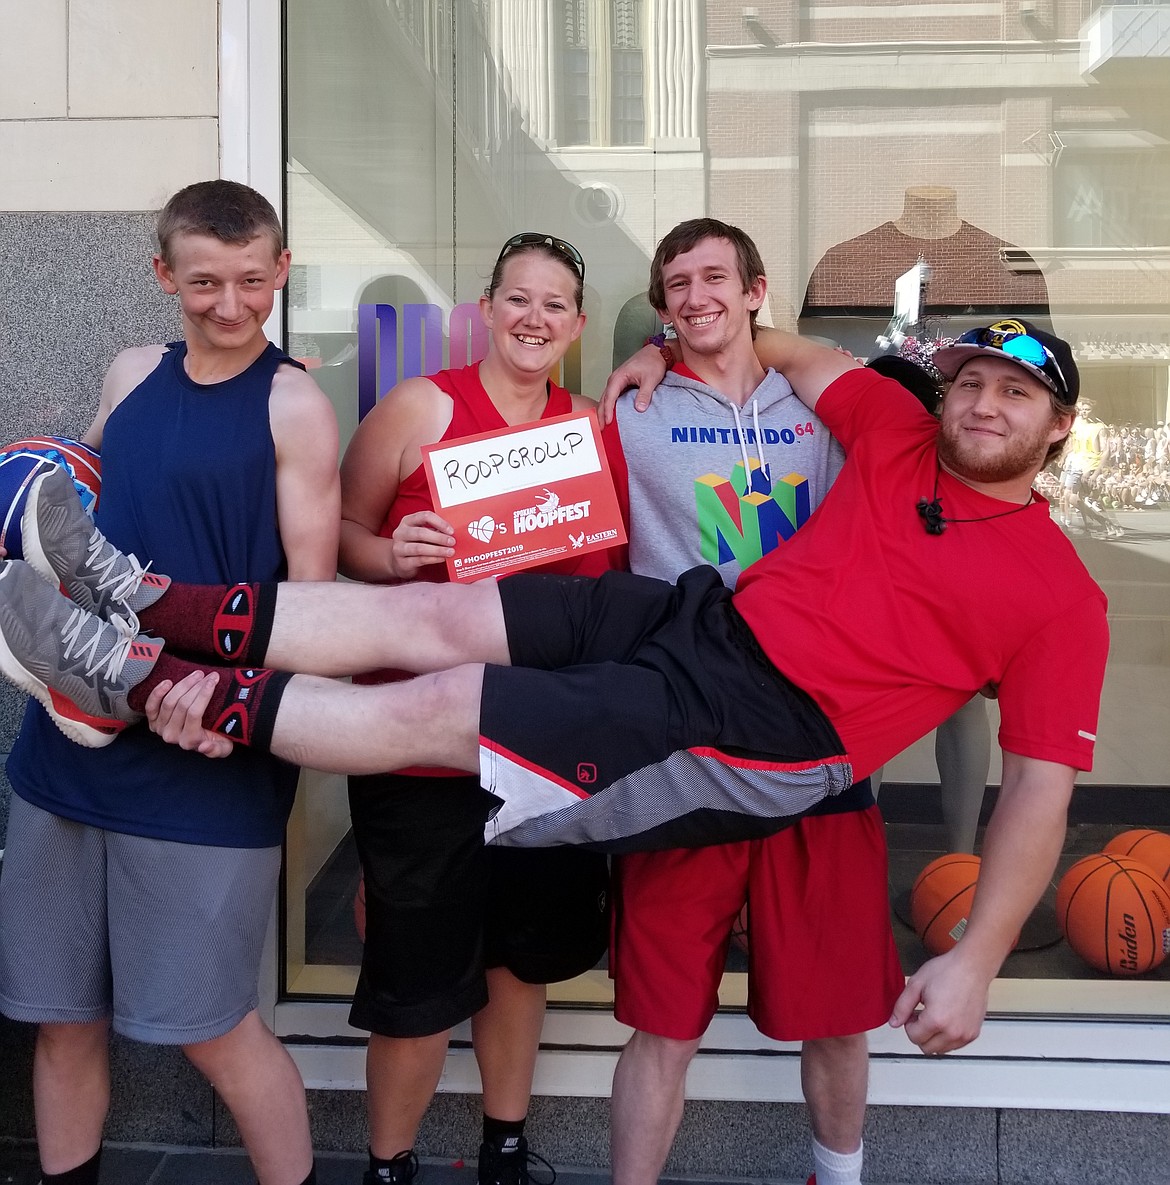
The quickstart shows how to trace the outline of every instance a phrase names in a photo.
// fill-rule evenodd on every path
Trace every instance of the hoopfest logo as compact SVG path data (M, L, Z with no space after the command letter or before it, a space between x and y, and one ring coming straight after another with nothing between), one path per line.
M562 505L559 496L553 491L545 489L537 499L538 504L515 511L513 515L513 533L517 535L589 517L591 502L588 500Z
M742 462L736 463L729 478L710 473L695 480L695 491L701 554L706 562L717 565L733 560L742 568L746 568L792 536L810 518L811 497L808 479L794 472L771 482L756 458L750 461L750 486Z

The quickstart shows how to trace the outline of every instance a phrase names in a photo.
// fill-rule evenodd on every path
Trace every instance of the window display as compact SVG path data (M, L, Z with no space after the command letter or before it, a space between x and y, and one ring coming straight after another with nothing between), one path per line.
M1065 454L1037 480L1054 516L1109 599L1112 644L1093 772L1080 777L1058 877L1001 973L1005 980L1103 982L1084 1007L1121 1014L1149 1009L1130 1002L1134 965L1085 953L1062 936L1056 885L1072 866L1133 829L1170 833L1170 412L1170 249L1164 193L1170 155L1170 84L1154 40L1130 37L1095 3L1012 9L990 19L964 4L764 3L751 8L726 0L368 0L339 8L320 0L286 2L287 224L293 259L287 326L289 352L305 361L335 404L345 436L398 381L481 359L488 341L477 307L502 240L531 229L572 241L588 261L584 331L552 378L577 393L598 397L612 366L662 326L644 298L654 245L677 221L706 214L744 228L760 247L770 280L761 321L826 339L863 358L876 354L894 309L896 280L923 261L922 312L908 334L923 348L1015 314L1071 341L1082 373L1078 419ZM999 781L996 703L981 699L886 766L880 796L891 854L891 893L904 971L928 957L912 923L911 886L937 856L975 850ZM353 910L359 877L342 780L306 772L288 839L284 977L288 994L350 996L361 951ZM610 989L603 966L557 991L564 1003L607 1003ZM743 1001L745 956L732 944L722 999ZM1170 964L1151 955L1139 982L1170 981ZM1163 898L1145 882L1132 892L1157 916Z

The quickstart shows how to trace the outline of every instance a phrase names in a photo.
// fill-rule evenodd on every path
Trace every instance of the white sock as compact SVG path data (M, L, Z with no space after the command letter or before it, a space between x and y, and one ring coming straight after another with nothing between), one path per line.
M860 1185L864 1146L863 1142L855 1152L847 1154L839 1153L823 1147L814 1137L812 1141L813 1155L816 1179L816 1185Z

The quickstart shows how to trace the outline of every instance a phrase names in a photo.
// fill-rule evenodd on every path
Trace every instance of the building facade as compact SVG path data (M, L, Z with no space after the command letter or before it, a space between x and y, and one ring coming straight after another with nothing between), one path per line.
M1170 435L1170 126L1170 4L1101 4L1078 0L943 0L890 4L836 0L385 0L170 0L163 23L150 0L47 0L34 11L0 0L0 276L0 388L7 438L47 429L78 433L92 417L105 365L124 345L175 335L176 316L149 276L151 213L181 184L219 174L250 182L283 207L294 263L286 305L270 330L311 367L336 408L344 435L400 379L476 355L473 309L503 239L522 229L547 231L575 242L588 262L587 329L562 378L575 389L596 395L611 367L658 325L643 296L654 243L679 220L705 213L744 227L758 242L770 274L765 320L873 354L877 336L906 332L927 342L1020 311L1072 341L1098 436L1091 474L1076 486L1116 532L1081 514L1061 470L1040 479L1085 561L1110 597L1113 642L1095 771L1081 779L1062 868L1131 827L1170 829ZM871 1164L873 1180L1027 1180L1029 1140L1063 1166L1061 1180L1163 1181L1145 1155L1170 1146L1170 965L1133 979L1101 975L1067 950L1042 907L1035 945L1008 958L981 1039L957 1055L925 1060L894 1030L873 1033ZM340 780L306 773L288 834L284 907L274 925L266 1010L312 1087L323 1145L360 1147L361 1036L345 1020L360 950L348 907L357 876ZM731 960L720 1014L691 1073L692 1120L672 1162L677 1171L722 1171L708 1138L734 1115L745 1124L738 1168L761 1177L799 1173L799 1084L796 1048L762 1040L741 1010L746 976ZM605 1163L605 1095L624 1032L608 1012L609 980L601 968L557 989L537 1078L543 1149L564 1163ZM947 847L929 738L886 769L895 914L917 869ZM428 1151L456 1155L474 1140L460 1096L478 1087L466 1040L452 1051ZM216 1107L181 1066L175 1088L196 1121L125 1116L137 1139L215 1140ZM894 282L922 260L929 272L919 319L897 322ZM0 1135L29 1135L27 1098L22 1095ZM926 956L906 926L898 934L907 971ZM10 743L22 705L5 693L2 720ZM27 1036L7 1027L2 1056L23 1057ZM910 1145L920 1176L896 1168Z

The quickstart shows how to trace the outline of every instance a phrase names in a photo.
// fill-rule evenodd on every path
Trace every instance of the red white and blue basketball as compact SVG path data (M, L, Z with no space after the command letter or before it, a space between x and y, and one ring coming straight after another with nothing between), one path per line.
M98 453L80 442L63 437L37 436L17 440L0 448L0 544L11 558L23 558L21 522L29 487L47 465L58 465L70 473L84 508L91 516L97 506L101 484L101 461Z

